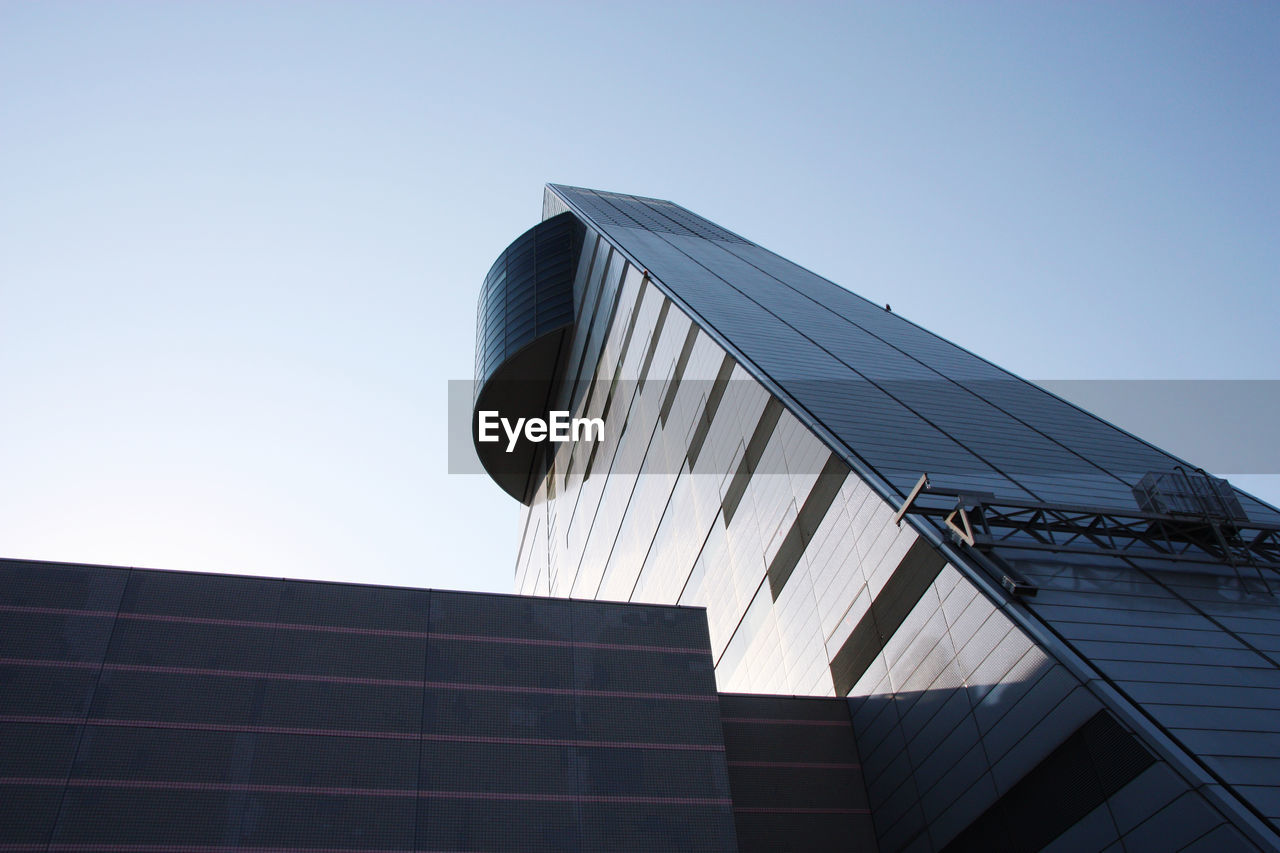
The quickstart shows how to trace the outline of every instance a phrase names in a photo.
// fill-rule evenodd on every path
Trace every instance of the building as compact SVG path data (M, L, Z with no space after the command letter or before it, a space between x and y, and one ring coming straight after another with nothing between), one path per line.
M0 850L12 853L220 853L224 851L534 851L777 850L780 838L807 851L875 848L846 703L836 699L716 695L705 616L700 608L652 606L6 560L0 562Z
M603 432L553 443L543 432L475 445L497 484L525 505L513 596L0 560L0 853L148 853L450 851L1280 850L1280 629L1275 570L1280 564L1280 511L670 202L550 185L542 221L503 252L484 282L478 315L476 417L599 419Z
M557 411L605 422L600 441L476 444L482 462L503 488L525 504L515 586L523 594L706 607L717 683L724 690L847 699L880 850L1280 850L1280 577L1280 512L1183 461L671 202L549 184L541 221L503 253L484 283L477 320L477 409L540 418Z

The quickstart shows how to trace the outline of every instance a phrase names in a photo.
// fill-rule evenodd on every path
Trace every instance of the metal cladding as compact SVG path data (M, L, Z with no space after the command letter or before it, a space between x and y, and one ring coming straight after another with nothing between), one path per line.
M325 851L351 853L402 851L618 851L693 850L732 853L737 850L723 734L703 611L697 609L21 561L0 562L0 851Z
M494 263L484 281L477 308L475 377L472 436L476 440L478 412L493 409L513 418L546 417L563 345L574 323L573 282L584 229L573 215L566 213L543 221L514 240ZM541 457L537 447L523 442L510 453L502 443L488 444L475 442L476 451L486 471L507 493L527 504L532 486L539 478L538 462Z
M556 402L576 415L612 417L603 442L561 444L525 514L515 588L540 595L706 606L718 687L723 691L847 698L879 850L1131 849L1280 850L1280 639L1280 511L1013 374L669 201L549 184L544 214L574 213L587 229L574 291L580 310Z

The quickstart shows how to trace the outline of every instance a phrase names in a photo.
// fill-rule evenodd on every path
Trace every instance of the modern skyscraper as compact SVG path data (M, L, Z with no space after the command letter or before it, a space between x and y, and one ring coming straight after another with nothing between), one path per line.
M516 578L522 597L0 560L0 852L59 853L458 851L1279 850L1280 631L1275 590L1280 512L672 203L550 186L542 221L503 253L485 281L478 318L476 420L477 450L499 485L525 504Z
M477 443L482 461L502 487L525 504L515 586L525 594L706 606L719 689L848 698L881 850L1280 850L1280 604L1274 591L1280 566L1280 511L990 363L671 202L549 184L541 223L513 243L486 278L477 321L477 410L544 419L556 411L604 421L599 441Z

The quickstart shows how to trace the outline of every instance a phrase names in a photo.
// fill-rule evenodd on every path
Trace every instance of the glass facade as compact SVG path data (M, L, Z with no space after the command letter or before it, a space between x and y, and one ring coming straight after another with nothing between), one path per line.
M573 269L581 239L581 227L572 216L562 215L542 222L516 239L497 259L484 280L477 313L475 379L479 389L489 380L501 364L539 337L564 329L574 322L572 299Z
M484 281L477 310L473 430L476 453L486 471L510 495L525 502L545 471L537 465L541 456L536 445L523 444L515 454L505 447L495 422L495 442L481 441L478 429L482 413L500 411L506 418L547 418L553 382L562 361L565 338L574 321L573 300L574 275L583 235L583 226L567 212L544 221L516 239L495 261Z
M1275 560L1243 540L1271 543L1280 527L1280 511L1236 491L1247 530L1147 513L1133 491L1149 473L1194 467L671 202L551 185L543 200L546 215L574 214L587 229L573 288L576 321L556 406L607 421L604 442L559 445L523 517L515 588L529 594L705 606L720 690L848 698L878 843L883 850L965 848L999 833L1024 835L1009 818L1019 801L1056 784L1079 787L1064 768L1088 766L1108 780L1043 822L1054 835L1024 837L1024 848L1102 849L1158 834L1176 848L1212 839L1216 849L1275 849L1280 815L1280 735L1280 603L1272 591ZM1133 740L1135 759L1117 770L1084 761L1097 731ZM1071 524L1102 526L1103 536L1079 534ZM1221 548L1206 539L1214 528L1226 536Z

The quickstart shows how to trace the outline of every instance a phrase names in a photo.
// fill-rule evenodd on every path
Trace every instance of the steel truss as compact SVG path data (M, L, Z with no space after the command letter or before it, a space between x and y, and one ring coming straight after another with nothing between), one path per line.
M1020 549L1200 563L1208 562L1280 572L1280 525L1226 519L1203 515L1174 515L1133 510L998 499L995 494L930 487L927 474L922 476L894 518L898 524L907 513L940 519L956 540L981 551L1003 546Z

